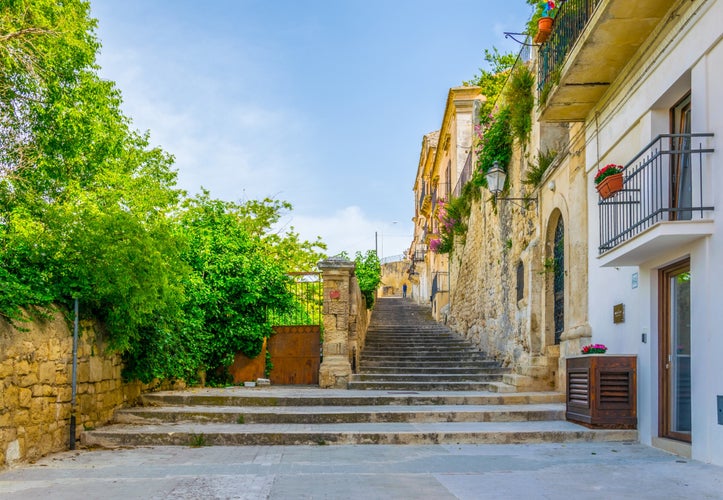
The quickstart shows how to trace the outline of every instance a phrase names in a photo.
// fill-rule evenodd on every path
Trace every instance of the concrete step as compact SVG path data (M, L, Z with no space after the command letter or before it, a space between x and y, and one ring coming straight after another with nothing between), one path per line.
M262 424L288 423L292 424L333 423L446 422L498 422L521 421L564 420L564 404L554 404L524 405L422 405L353 406L297 406L281 407L193 406L139 407L120 410L115 416L115 423L140 425L170 423L175 422Z
M511 444L588 441L635 441L639 438L636 430L592 430L567 421L550 421L502 422L387 423L319 424L256 424L252 425L220 423L170 423L155 425L137 425L119 424L81 433L81 442L86 446L119 447L124 446L194 446L213 445L220 446L245 445L379 444Z

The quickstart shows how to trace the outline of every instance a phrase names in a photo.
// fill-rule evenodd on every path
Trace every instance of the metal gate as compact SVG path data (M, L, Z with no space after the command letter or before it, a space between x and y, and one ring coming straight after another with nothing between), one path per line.
M270 373L271 383L278 385L319 385L319 370L321 359L321 331L323 300L323 285L320 273L291 273L292 282L290 290L296 298L296 307L291 313L272 318L274 333L268 340L267 347L273 367Z

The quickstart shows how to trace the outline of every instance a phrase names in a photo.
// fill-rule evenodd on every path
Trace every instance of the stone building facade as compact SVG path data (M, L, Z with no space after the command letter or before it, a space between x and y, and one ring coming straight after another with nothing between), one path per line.
M430 251L430 245L440 234L438 210L469 178L471 171L472 151L474 144L474 127L479 103L486 99L480 93L480 87L469 86L450 88L440 130L424 135L414 186L415 199L414 234L409 253L413 265L410 277L413 283L412 295L419 304L430 303L434 317L440 320L449 303L449 263L447 255Z
M638 427L642 442L707 462L723 464L723 379L719 378L723 341L716 327L723 304L715 292L722 269L723 242L715 207L723 189L718 142L723 130L719 81L723 80L722 3L718 1L654 0L602 0L594 2L570 0L561 4L549 40L534 49L530 65L537 78L533 132L527 148L518 147L507 169L511 188L505 197L535 197L533 206L524 208L499 198L495 204L483 188L481 200L473 205L465 241L458 243L450 257L450 306L446 321L516 371L505 380L519 387L545 386L565 390L565 359L579 354L582 345L604 343L609 353L637 356L636 390ZM552 145L559 152L540 183L533 188L522 186L521 178L534 162L534 154ZM607 198L595 191L597 171L609 163L623 169L623 189Z

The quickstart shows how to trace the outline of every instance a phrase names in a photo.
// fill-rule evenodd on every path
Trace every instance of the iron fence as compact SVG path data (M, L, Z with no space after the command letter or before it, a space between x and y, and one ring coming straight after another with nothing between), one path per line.
M297 272L295 273L289 273L288 291L294 296L294 305L291 311L284 314L280 314L275 311L268 311L269 322L274 326L320 325L322 321L323 299L323 283L321 277L321 273L315 272Z
M704 147L704 141L715 134L709 133L693 134L664 134L657 137L624 166L623 190L606 199L599 200L600 230L599 254L612 249L661 221L702 219L706 212L713 211L712 194L703 188L710 184L704 164L703 155L715 152L712 148Z
M580 36L597 6L602 0L567 0L561 5L555 18L552 32L549 38L541 47L538 53L538 91L542 90L548 83L552 83L555 73L559 71L567 55Z

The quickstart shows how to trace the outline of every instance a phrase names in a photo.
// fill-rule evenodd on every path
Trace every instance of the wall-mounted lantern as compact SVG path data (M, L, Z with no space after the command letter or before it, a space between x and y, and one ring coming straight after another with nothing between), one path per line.
M524 209L528 209L527 205L532 202L537 202L537 198L525 197L527 198L505 198L499 197L499 194L503 192L506 178L506 174L497 161L494 161L492 169L491 167L485 175L488 188L495 198L495 203L498 200L510 201ZM518 203L516 202L524 202L524 204Z

